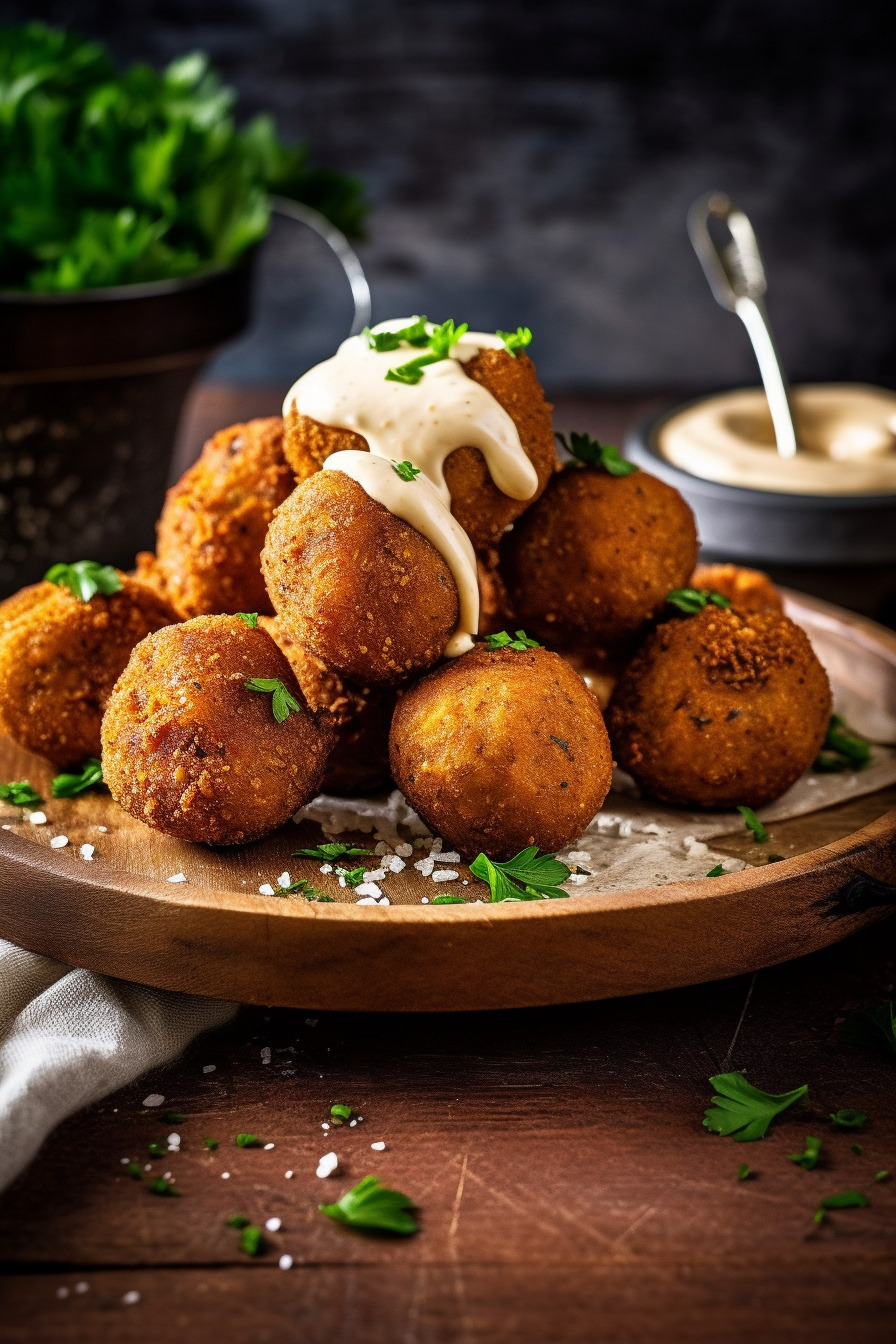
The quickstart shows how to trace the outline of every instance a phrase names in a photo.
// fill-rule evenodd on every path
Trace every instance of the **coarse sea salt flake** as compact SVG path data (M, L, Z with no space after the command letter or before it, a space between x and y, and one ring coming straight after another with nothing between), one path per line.
M460 862L460 856L459 852L453 851L439 853L437 856L434 852L433 857L440 863L456 863Z
M141 1295L139 1291L135 1290L130 1290L124 1294L121 1300L123 1304L129 1306L138 1304L141 1300Z
M425 877L430 876L434 870L435 862L430 856L416 861L413 866L417 870Z
M216 1070L216 1066L213 1064L210 1064L203 1066L202 1071L205 1074L211 1073Z
M364 872L363 877L365 883L372 882L377 882L383 880L386 876L386 869L381 867L373 870Z
M356 894L366 897L372 897L378 900L382 897L383 893L380 887L373 881L364 881L355 888Z
M50 842L50 846L55 849L59 849L65 847L69 844L69 840L67 836L63 835L53 836Z
M270 1232L276 1232L280 1230L281 1226L281 1219L278 1217L271 1217L265 1221L265 1228Z
M331 873L333 870L333 865L329 864L323 864L318 871L325 875Z
M279 1257L278 1265L281 1270L289 1270L293 1264L293 1257L290 1255L285 1253Z
M171 883L185 883L187 880L185 873L180 872L169 876L167 880Z
M273 1142L269 1142L262 1145L265 1151L273 1150L275 1148L275 1144Z
M281 889L285 889L289 887L291 883L291 876L288 871L284 871L277 879L277 884Z
M271 1048L267 1046L261 1048L260 1055L263 1064L268 1065L270 1064L272 1055Z
M372 1150L379 1152L384 1151L386 1147L386 1143L383 1141L376 1141L370 1145Z
M571 862L587 864L591 862L591 856L590 852L581 850L571 852L566 856Z
M42 811L36 811L30 813L28 817L29 822L33 825L43 825L47 823L47 815Z
M164 1103L165 1097L161 1094L153 1093L146 1096L143 1101L143 1106L151 1108L160 1106Z
M268 883L263 883L258 888L258 893L268 896L272 896L276 894L272 885Z
M576 885L583 885L588 879L588 875L584 874L571 874L567 880L567 881Z
M387 860L387 868L393 873L401 872L406 866L405 860L396 855L391 855Z
M395 852L399 857L406 858L411 857L413 853L413 846L405 842L395 845Z
M93 861L95 852L95 846L89 843L85 843L80 846L79 852L82 859L86 861Z
M432 873L432 880L435 882L442 882L455 881L460 877L459 872L451 869L446 869L442 870L438 870Z
M360 906L379 905L379 900L373 896L365 896L355 902Z

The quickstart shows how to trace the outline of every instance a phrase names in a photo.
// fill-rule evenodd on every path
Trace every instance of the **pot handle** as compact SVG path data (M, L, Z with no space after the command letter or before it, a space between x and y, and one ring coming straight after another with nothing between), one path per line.
M289 198L274 195L269 198L273 212L307 226L325 241L340 262L351 289L354 308L354 316L349 335L355 335L369 326L371 315L371 297L369 284L360 261L344 234L338 229L322 214L314 209Z

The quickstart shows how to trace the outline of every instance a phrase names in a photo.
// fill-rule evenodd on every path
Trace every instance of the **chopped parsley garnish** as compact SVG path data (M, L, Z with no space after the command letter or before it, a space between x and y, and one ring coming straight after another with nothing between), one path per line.
M689 587L683 587L669 592L666 597L666 603L675 608L679 613L689 616L696 614L704 610L707 605L711 604L721 609L728 609L732 606L730 600L717 592Z
M158 1142L150 1142L148 1146L148 1150L151 1156L158 1157L164 1157L168 1151L167 1146Z
M151 1181L147 1189L154 1195L167 1197L180 1197L180 1191L176 1190L171 1182L161 1177L158 1177Z
M369 347L379 353L391 352L397 349L403 343L420 348L428 344L427 320L425 316L416 317L412 324L397 331L384 331L375 333L369 328L365 328L363 334L367 341Z
M258 622L258 612L239 612L234 614L250 628L257 628Z
M459 896L453 895L443 895L433 899L431 905L464 904L467 903L465 899Z
M352 1107L342 1103L331 1106L330 1113L333 1118L342 1121L347 1121L351 1118L352 1112Z
M568 897L569 893L561 889L559 884L568 879L571 870L553 854L538 854L537 846L530 846L505 862L492 861L481 852L470 865L470 873L489 885L492 902Z
M639 470L638 466L621 457L617 447L611 444L602 444L587 433L571 431L568 439L561 433L554 434L558 441L573 459L567 466L574 467L585 465L603 469L613 476L620 477L635 473Z
M504 342L505 350L515 359L517 353L527 348L533 339L531 330L527 327L518 327L515 332L496 331L496 335Z
M58 563L52 566L44 576L46 580L58 586L68 588L79 601L86 603L96 594L111 595L121 590L123 586L117 570L112 565L102 565L95 561L82 560L72 564Z
M170 1109L163 1112L162 1118L168 1123L181 1123L186 1119L185 1115L177 1110Z
M875 1174L874 1179L875 1183L880 1183L889 1179L891 1173L887 1170L882 1170Z
M320 1211L337 1221L362 1230L386 1231L402 1235L409 1235L418 1231L418 1225L408 1211L414 1207L413 1201L403 1193L384 1187L375 1176L366 1176L352 1189L345 1193L337 1203L319 1205Z
M71 773L62 773L54 777L51 784L51 793L54 798L67 798L76 796L103 783L103 774L101 762L95 758L90 758L84 763L79 772Z
M812 766L813 771L821 773L834 773L850 771L859 771L866 768L871 762L871 747L868 741L849 728L842 716L834 714L830 719L826 736L818 756Z
M851 1145L850 1150L852 1152L856 1155L862 1155L863 1149L861 1145L856 1143Z
M40 805L44 800L27 781L19 781L0 784L0 801L19 807L32 807Z
M842 1109L835 1113L830 1113L830 1119L839 1129L848 1130L856 1130L862 1128L867 1120L867 1116L858 1110L848 1109Z
M348 869L337 865L334 870L337 877L343 878L346 885L353 889L357 887L363 882L365 870L363 867Z
M881 1004L874 1008L851 1015L841 1025L839 1032L840 1041L849 1044L873 1045L887 1053L896 1055L896 1014L893 1001L888 1001Z
M468 329L468 324L462 323L456 327L453 319L449 319L437 327L427 324L428 330L426 342L431 353L419 356L403 365L390 369L386 375L386 380L399 382L408 385L415 385L421 381L425 367L449 358L451 349L462 337ZM425 343L416 339L408 343L419 346Z
M263 1251L265 1244L262 1230L258 1225L248 1224L242 1228L240 1236L240 1250L246 1254L255 1257Z
M404 460L405 461L391 463L393 469L402 481L409 482L415 481L416 477L421 474L421 470L413 465L410 461Z
M235 1145L239 1148L243 1148L262 1147L262 1141L255 1135L250 1133L239 1133L235 1138Z
M817 1211L814 1216L814 1221L818 1226L823 1222L828 1211L870 1206L870 1201L867 1196L860 1192L853 1190L848 1190L843 1192L825 1197L821 1202Z
M139 1164L133 1161L132 1161L127 1164L126 1169L127 1174L134 1180L142 1180L142 1170Z
M292 852L292 857L305 857L333 863L340 858L344 857L369 856L369 851L337 842L329 842L310 848L303 848Z
M713 878L725 875L725 870L721 863L717 863L706 875L708 877Z
M219 1146L219 1142L212 1138L206 1136L203 1140L204 1147L211 1152L215 1151Z
M541 647L538 642L528 637L522 629L515 632L515 636L511 636L506 630L487 635L483 641L490 650L505 648L520 652Z
M225 1220L225 1226L240 1230L250 1225L251 1220L247 1217L241 1215L237 1215Z
M738 806L737 810L743 817L746 829L751 832L756 843L761 844L767 843L770 837L768 832L753 810L746 806Z
M272 712L277 723L281 723L286 720L291 712L301 714L302 707L278 678L253 678L243 683L246 688L254 692L272 694Z
M744 1181L755 1177L755 1174L747 1163L743 1163L738 1167L737 1176L737 1181Z
M759 1140L764 1136L772 1120L799 1100L808 1096L808 1084L781 1095L768 1094L752 1086L740 1073L733 1072L714 1076L709 1081L715 1090L710 1109L706 1111L703 1125L720 1136L731 1136L738 1142Z
M325 896L309 882L301 878L292 882L287 886L281 888L274 893L284 897L292 893L297 893L303 896L307 901L332 900L333 898Z
M799 1166L804 1170L812 1170L817 1166L820 1157L822 1142L818 1137L806 1136L804 1152L800 1154L792 1154L788 1156L788 1160Z

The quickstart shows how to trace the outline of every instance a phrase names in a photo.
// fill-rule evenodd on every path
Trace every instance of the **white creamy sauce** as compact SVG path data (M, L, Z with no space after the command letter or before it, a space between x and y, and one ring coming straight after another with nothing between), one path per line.
M322 424L356 432L367 441L370 451L338 452L325 461L325 468L346 472L377 502L421 532L443 556L457 584L460 606L460 621L445 653L452 658L468 650L478 629L479 599L475 552L466 534L450 513L450 496L444 477L444 460L461 445L480 449L496 487L508 497L525 501L536 493L538 477L522 446L514 421L488 391L468 377L461 366L483 348L504 349L504 342L494 334L468 332L451 348L450 357L425 367L421 380L413 386L386 379L387 372L429 352L406 345L385 353L371 349L364 334L346 339L332 358L312 368L294 384L284 402L284 415L292 408ZM403 481L391 464L409 460L422 473L412 481ZM398 319L378 324L374 333L409 327L415 319Z

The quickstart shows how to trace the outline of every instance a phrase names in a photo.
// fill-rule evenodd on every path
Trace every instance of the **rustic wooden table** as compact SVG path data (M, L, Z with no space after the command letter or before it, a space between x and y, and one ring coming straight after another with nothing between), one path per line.
M175 1062L66 1122L0 1202L4 1286L0 1338L13 1344L74 1341L239 1340L342 1344L590 1344L600 1341L838 1341L867 1344L892 1340L896 1326L896 1179L874 1183L876 1172L896 1169L895 1057L836 1043L835 1022L847 1010L894 996L896 927L890 920L827 951L747 977L653 996L563 1008L471 1015L347 1015L251 1008ZM809 1083L809 1108L789 1111L761 1143L735 1144L702 1128L711 1074L742 1068L755 1084L774 1093ZM420 1235L401 1241L358 1235L316 1211L370 1172L412 1196L420 1208ZM276 408L276 397L212 391L194 405L191 433ZM249 1260L226 1218L281 1219L263 1254ZM868 1193L871 1207L835 1213L818 1229L812 1218L822 1196L849 1188ZM823 1161L809 1173L788 1161L810 1133L823 1139ZM835 1131L827 1116L842 1107L860 1108L870 1119L860 1135ZM590 427L611 436L633 407L619 401L590 416ZM334 1102L346 1102L364 1119L353 1128L322 1130ZM171 1172L182 1198L154 1198L147 1180ZM142 1101L154 1092L186 1117L174 1126ZM147 1149L176 1129L182 1151L156 1160ZM332 1149L341 1161L335 1176L316 1178L317 1160ZM274 1148L237 1149L240 1131L253 1132ZM152 1164L140 1182L127 1176L122 1159ZM756 1171L753 1180L735 1179L744 1160Z

